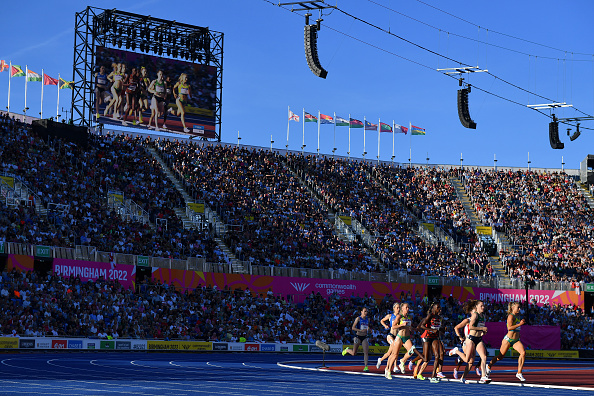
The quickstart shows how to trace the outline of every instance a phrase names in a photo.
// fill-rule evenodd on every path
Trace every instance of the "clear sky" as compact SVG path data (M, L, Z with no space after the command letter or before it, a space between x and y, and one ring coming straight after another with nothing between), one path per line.
M549 118L527 108L527 104L567 102L588 115L594 115L594 2L589 0L561 1L481 1L460 3L431 0L326 0L347 12L405 39L453 59L447 60L354 19L337 10L324 16L318 42L319 61L329 74L325 80L313 75L306 64L303 41L304 17L262 0L164 1L73 1L49 2L34 0L25 8L18 2L4 2L0 19L4 34L0 50L0 58L55 77L59 74L72 80L74 14L89 5L109 9L117 9L207 27L224 33L222 141L236 143L238 130L244 144L270 147L271 134L276 147L285 147L287 131L287 106L300 116L302 111L347 117L405 125L412 124L426 129L426 136L395 135L395 161L407 162L412 148L412 162L439 164L459 164L461 152L466 165L493 165L494 154L500 166L526 166L529 152L532 167L560 168L562 155L568 168L578 168L581 160L594 150L593 121L583 121L581 137L570 143L564 124L559 127L565 150L551 150L548 135ZM456 101L457 81L440 73L435 69L460 66L458 62L488 69L490 73L474 74L466 79L473 85L518 103L513 103L473 89L470 95L470 115L478 125L476 130L465 129L459 122ZM347 155L349 139L347 127L336 127L336 146L333 125L321 125L320 152ZM24 106L24 78L12 80L11 110L21 112ZM29 115L37 115L40 110L41 83L28 83ZM44 117L55 115L57 87L44 86ZM302 142L302 123L290 122L289 149L300 150ZM305 127L306 152L317 150L317 124L307 123ZM363 153L363 130L351 130L351 156L361 157ZM366 137L367 158L377 159L377 132L367 131ZM390 160L392 153L392 135L381 133L381 160ZM0 109L7 105L8 75L6 71L0 74ZM563 118L585 116L571 109L557 110L556 115ZM60 108L70 106L70 91L61 90ZM526 91L507 85L503 80L513 83Z

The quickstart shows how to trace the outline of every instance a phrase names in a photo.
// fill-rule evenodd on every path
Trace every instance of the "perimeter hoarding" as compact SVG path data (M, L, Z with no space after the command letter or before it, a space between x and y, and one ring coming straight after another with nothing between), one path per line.
M362 296L366 294L379 300L389 294L399 301L405 299L409 292L413 299L418 294L421 298L427 294L427 285L421 284L327 279L311 278L279 277L258 275L213 273L162 268L153 268L152 279L158 282L171 284L180 290L191 290L202 287L215 287L221 290L244 290L249 289L251 293L265 294L269 292L286 297L292 298L294 302L300 302L312 293L320 293L324 298L334 294L342 298L349 298L353 296ZM496 302L525 301L525 290L517 289L503 289L449 286L442 286L441 295L446 298L451 297L462 302L471 299L477 299ZM584 308L584 294L578 295L573 291L529 290L529 299L540 306L558 304L563 305L572 304Z
M99 123L166 131L201 137L215 138L215 111L216 107L217 67L170 59L144 54L97 46L93 87L95 120Z

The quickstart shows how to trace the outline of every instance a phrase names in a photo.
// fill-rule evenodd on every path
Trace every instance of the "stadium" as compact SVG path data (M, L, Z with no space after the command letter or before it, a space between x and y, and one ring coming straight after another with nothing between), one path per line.
M568 74L583 77L581 61L594 71L594 55L577 52L563 58L562 99L551 99L552 86L537 86L536 62L524 92L533 96L517 111L519 97L506 87L484 84L479 73L507 85L505 74L460 62L454 46L442 47L442 32L421 46L425 36L371 22L370 9L343 2L308 1L289 3L260 1L250 6L274 17L273 30L299 26L298 40L305 38L305 62L300 41L298 63L274 41L257 44L277 52L280 71L251 69L244 49L214 22L165 13L144 4L129 9L75 5L74 46L58 44L74 54L73 70L55 77L20 65L28 50L0 53L8 96L6 111L0 111L0 378L3 394L118 394L329 394L394 392L396 388L435 394L459 394L471 390L493 395L505 392L563 394L594 390L591 378L594 355L594 241L594 159L587 144L572 144L594 119L587 110L594 83L567 83ZM392 92L385 93L400 109L426 121L397 122L380 100L348 95L350 87L332 78L363 75L352 66L331 61L323 39L332 32L384 51L392 45L380 33L416 46L421 54L402 53L403 70L423 92L437 80L434 91L457 89L453 109L429 99L425 109L411 92L405 100ZM480 99L496 112L507 111L530 136L511 145L494 115L470 112L469 103ZM245 117L240 107L278 113L262 124L234 133ZM433 43L440 43L430 53L442 59L423 83L418 67L430 62L421 55ZM480 37L478 54L510 45ZM296 85L311 85L287 92L277 84L291 73ZM466 134L433 137L438 127ZM393 12L388 3L371 1L367 6ZM41 101L37 104L26 92L41 88ZM333 17L353 22L347 34ZM493 61L493 70L510 62L511 57ZM527 167L518 157L528 148ZM354 22L378 32L360 32ZM369 62L365 74L375 74Z

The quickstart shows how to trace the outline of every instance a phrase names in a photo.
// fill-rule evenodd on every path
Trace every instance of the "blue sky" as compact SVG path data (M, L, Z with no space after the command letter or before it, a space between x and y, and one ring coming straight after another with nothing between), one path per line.
M577 168L586 155L594 152L592 130L594 121L583 121L581 137L570 143L565 126L560 125L560 138L565 144L565 150L551 150L548 137L548 118L524 106L549 101L501 82L505 80L557 102L568 102L589 115L594 115L594 29L591 18L594 13L594 2L587 0L564 2L545 0L453 3L433 0L326 0L348 12L406 39L460 62L485 68L499 79L485 73L471 75L467 81L476 86L522 104L514 104L473 89L469 99L471 116L478 125L476 130L465 129L459 122L456 101L457 82L434 69L459 66L351 18L336 10L324 16L318 42L319 61L328 72L326 80L313 76L306 63L303 45L304 18L262 0L177 1L169 6L160 1L96 2L62 1L58 4L33 0L26 12L18 2L4 3L0 21L5 35L0 51L0 58L55 77L59 74L71 80L74 36L74 14L88 5L109 9L113 8L207 27L224 33L224 52L222 141L236 143L238 130L244 144L269 147L271 134L276 147L286 147L287 106L300 115L302 111L347 117L407 125L411 123L426 129L427 136L395 136L395 161L408 162L410 148L413 162L439 164L459 164L461 152L466 165L493 165L494 154L500 166L526 166L529 152L532 167L559 168L563 156L567 168ZM27 104L31 116L40 112L41 83L29 83ZM11 93L11 110L21 111L24 106L24 81L14 78ZM320 143L321 153L331 153L334 142L334 127L322 125ZM300 150L302 142L302 123L290 122L289 149ZM55 115L56 87L45 86L44 116ZM308 122L305 126L306 151L315 152L317 147L317 125ZM336 154L346 155L348 148L348 128L336 128ZM361 157L363 153L363 131L351 130L351 156ZM366 137L367 158L377 159L377 132L367 131ZM382 133L380 154L381 160L390 160L392 153L391 134ZM7 105L8 72L0 73L0 109ZM584 116L573 109L556 111L558 117ZM60 108L69 106L69 91L61 90Z

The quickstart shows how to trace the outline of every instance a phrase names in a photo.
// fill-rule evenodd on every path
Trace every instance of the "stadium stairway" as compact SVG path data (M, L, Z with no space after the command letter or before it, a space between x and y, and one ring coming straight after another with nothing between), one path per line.
M590 193L588 188L586 184L580 182L576 182L577 187L580 192L585 198L590 208L594 209L594 200L591 194Z
M204 207L205 213L205 217L209 222L213 224L213 229L216 236L214 239L219 249L229 258L233 271L237 273L245 273L249 272L241 262L236 257L221 237L226 233L227 227L219 218L215 211L212 211L205 203ZM173 184L178 192L182 195L185 203L192 202L192 199L180 183L175 174L163 160L156 150L152 147L145 147L146 151L153 156L161 166L162 170ZM185 229L194 227L186 213L185 208L174 208L174 211L184 224Z
M466 214L470 220L472 229L476 229L477 226L481 226L483 225L476 212L470 198L466 192L464 185L458 177L450 177L449 180L455 189L457 195L463 205ZM507 275L507 272L499 257L493 256L488 258L493 269L493 275L499 278L499 282L500 286L506 286L511 285L511 281ZM511 250L511 244L503 232L501 233L493 230L493 236L498 246L498 250Z

